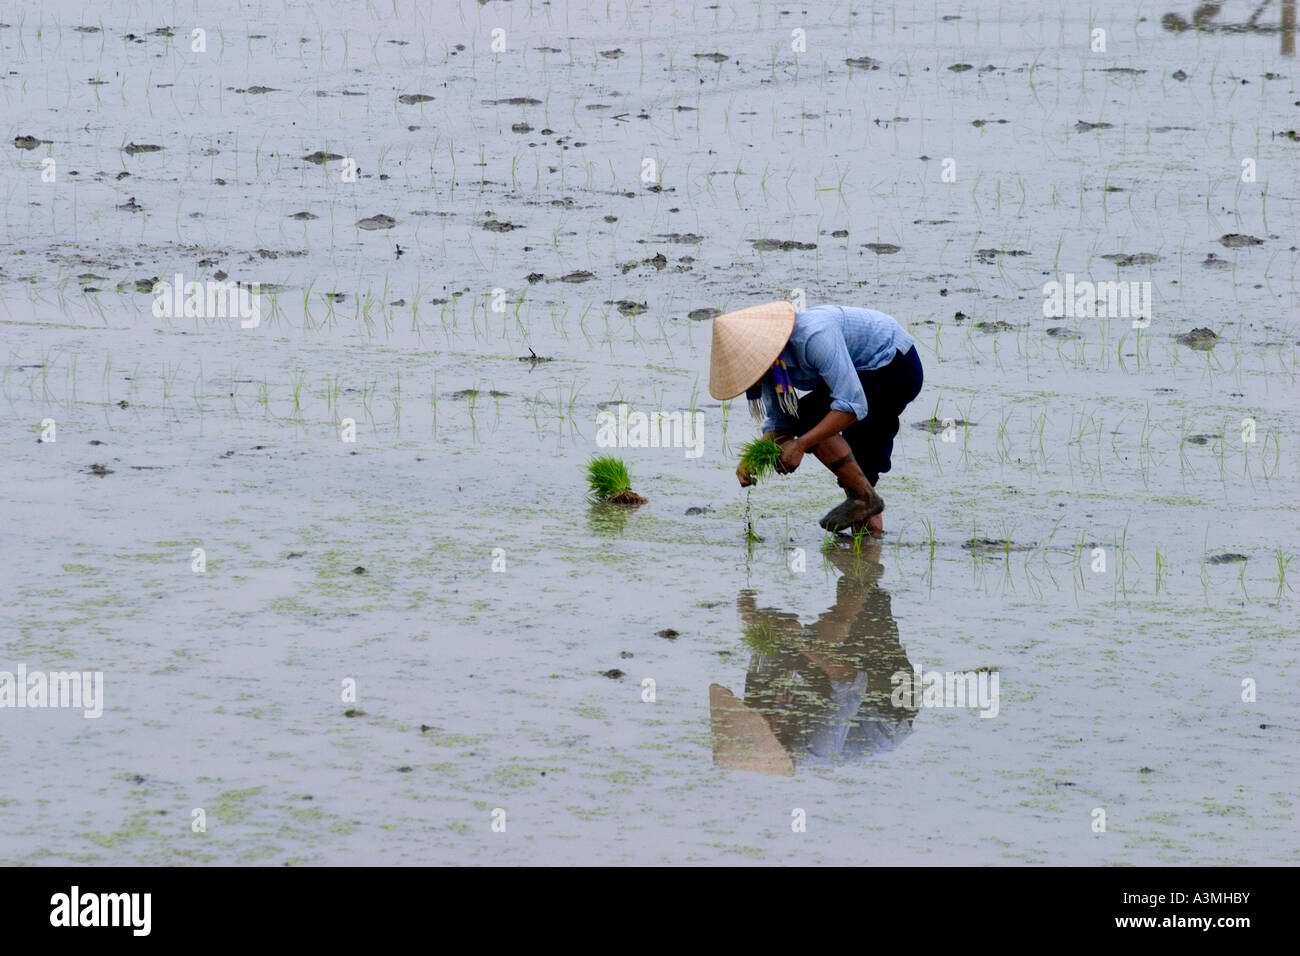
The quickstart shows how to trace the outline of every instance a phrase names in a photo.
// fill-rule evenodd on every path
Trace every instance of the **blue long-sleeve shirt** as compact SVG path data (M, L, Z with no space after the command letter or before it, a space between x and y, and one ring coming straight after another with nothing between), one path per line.
M830 388L832 410L853 412L859 421L867 415L867 402L857 372L879 368L889 363L900 352L906 352L914 346L914 340L893 317L875 310L834 305L823 305L798 312L791 337L781 355L793 386L801 390L809 390L823 383ZM796 426L792 418L782 410L777 400L770 373L762 379L762 395L767 414L762 430L795 432Z

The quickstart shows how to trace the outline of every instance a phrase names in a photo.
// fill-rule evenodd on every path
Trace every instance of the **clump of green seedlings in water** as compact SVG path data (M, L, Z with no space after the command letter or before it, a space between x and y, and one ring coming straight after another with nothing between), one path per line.
M631 490L630 477L626 466L620 459L610 456L593 458L588 466L587 479L589 490L589 497L597 501L618 504L641 504L648 500Z
M746 443L741 448L740 466L745 473L754 478L763 478L773 473L782 454L781 446L772 438L759 438Z
M756 532L753 525L752 512L750 494L751 489L747 488L744 517L746 542L751 554L753 545L764 540Z

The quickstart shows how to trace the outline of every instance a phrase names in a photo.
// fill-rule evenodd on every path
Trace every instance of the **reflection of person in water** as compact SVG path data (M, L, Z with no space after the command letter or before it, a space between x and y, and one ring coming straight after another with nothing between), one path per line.
M884 568L879 562L880 543L865 539L860 553L833 547L826 555L843 573L837 583L836 603L810 626L801 626L796 615L777 609L758 609L753 591L741 591L737 605L745 625L745 639L753 651L742 701L720 684L709 687L715 765L774 774L793 774L795 763L827 766L863 760L872 754L894 749L910 731L917 709L893 705L891 675L913 670L899 639L888 593L876 585Z

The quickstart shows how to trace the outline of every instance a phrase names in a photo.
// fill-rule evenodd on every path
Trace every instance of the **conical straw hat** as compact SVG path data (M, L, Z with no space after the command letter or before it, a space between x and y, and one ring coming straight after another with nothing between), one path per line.
M713 325L709 392L713 398L723 400L734 398L756 383L775 362L789 340L795 324L796 308L789 301L778 301L724 314L714 318Z
M793 776L795 772L794 762L760 713L750 707L721 685L711 684L709 690L714 764L720 767L776 775Z

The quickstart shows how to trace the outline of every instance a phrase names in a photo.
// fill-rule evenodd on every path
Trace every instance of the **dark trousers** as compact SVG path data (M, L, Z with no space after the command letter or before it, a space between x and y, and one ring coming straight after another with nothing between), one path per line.
M923 371L915 346L905 353L899 352L891 362L879 368L858 373L868 406L868 415L840 433L848 443L857 463L873 486L878 482L880 475L890 471L893 441L899 430L901 412L920 393L923 382ZM816 426L830 411L831 394L824 382L799 399L798 410L799 434L804 433Z

